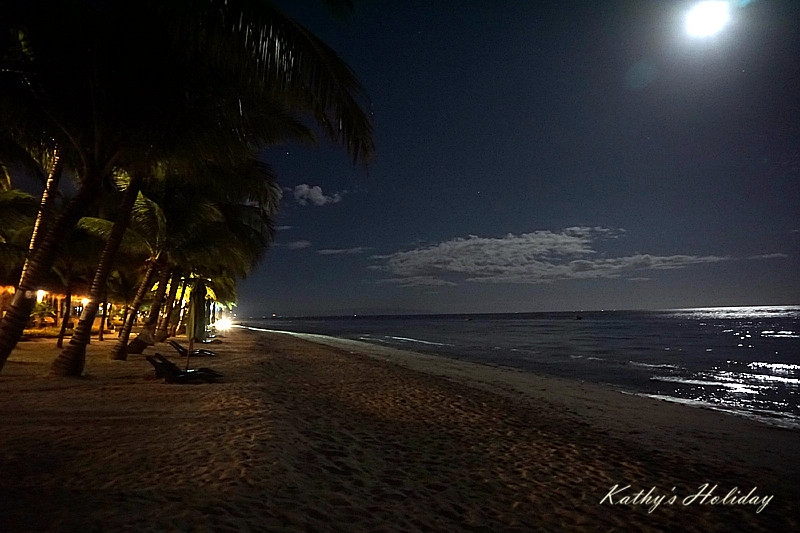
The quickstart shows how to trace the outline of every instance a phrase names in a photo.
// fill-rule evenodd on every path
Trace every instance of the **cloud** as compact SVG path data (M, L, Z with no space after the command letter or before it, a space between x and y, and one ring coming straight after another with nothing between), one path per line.
M769 254L764 254L751 256L746 259L752 260L773 259L781 259L790 257L786 254L780 253L773 253Z
M465 238L457 238L432 245L386 255L374 255L371 259L377 262L372 268L394 276L381 282L410 286L418 285L453 284L450 279L457 277L469 282L532 284L549 283L557 280L580 279L616 278L626 274L643 270L657 270L678 269L699 264L727 261L729 257L680 255L662 256L641 253L620 257L606 257L595 249L597 241L616 238L623 234L624 230L599 227L571 227L559 232L541 231L517 235L511 234L498 238L488 238L471 235Z
M411 276L413 277L399 278L394 278L379 280L377 284L393 284L407 287L412 286L443 286L447 285L452 286L456 286L456 283L444 280L431 276Z
M289 243L285 245L288 249L295 250L307 248L311 246L311 242L307 240L300 240L294 241Z
M293 226L285 225L283 226L278 226L275 228L277 232L278 231L288 230L293 228Z
M342 197L340 193L335 193L331 196L325 195L320 186L309 186L307 183L295 186L294 189L285 189L292 193L295 200L301 205L307 205L310 203L316 206L322 206L328 204L337 203L341 201Z
M355 248L339 249L322 249L317 251L318 254L323 255L352 255L364 253L366 251L372 249L367 247L353 247Z

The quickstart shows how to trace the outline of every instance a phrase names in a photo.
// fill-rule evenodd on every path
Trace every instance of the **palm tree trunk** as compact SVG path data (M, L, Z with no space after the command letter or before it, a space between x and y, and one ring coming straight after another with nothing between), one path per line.
M51 222L51 207L55 197L63 170L63 159L58 155L58 151L54 150L54 164L48 176L33 229L29 244L28 255L22 269L21 278L25 276L26 270L29 266L29 258L32 256L48 226Z
M65 335L66 329L72 314L72 304L71 306L72 292L70 274L68 273L65 301L65 312L62 321L61 327L58 338L57 345L58 349L63 347L63 340Z
M169 280L171 272L166 262L164 254L157 261L159 276L157 288L146 320L143 328L137 337L126 346L126 353L141 354L145 348L155 342L154 335L161 307L165 298L166 290L166 286Z
M187 317L189 302L183 302L183 304L180 315L175 327L176 332L182 327L180 326L185 326L185 322ZM187 282L188 285L188 279Z
M114 225L107 240L100 258L90 290L89 301L84 308L81 317L68 345L55 360L50 368L57 375L77 377L82 374L85 364L85 350L91 336L91 328L110 273L113 261L121 243L125 231L129 223L132 209L142 181L142 174L135 172L122 196Z
M188 284L188 280L184 278L183 282L179 299L178 298L179 306L178 312L176 318L176 319L173 323L170 316L169 331L169 336L175 336L178 327L182 319L184 308L184 298L186 289Z
M167 338L167 332L177 293L178 285L180 282L180 273L176 268L173 272L170 284L169 292L165 304L165 312L156 330L155 338L157 342L160 342Z
M119 336L117 343L112 350L111 358L117 360L127 360L127 352L126 350L129 337L137 314L146 293L150 290L157 263L155 258L151 258L148 262L147 270L139 286L133 301L126 309L124 321Z
M128 313L129 315L130 304L126 303L124 307L122 318L122 322L123 326L127 321ZM124 327L121 327L118 332L118 337L120 337L123 331Z
M167 285L169 282L171 274L171 270L168 265L164 263L159 272L158 287L154 296L154 300L151 306L149 314L144 326L144 328L154 333L156 328L161 308L164 302L167 291Z
M101 306L103 313L100 324L98 338L99 342L104 340L104 330L107 318L108 311L107 290L103 297L103 303Z
M95 180L89 176L63 212L52 223L42 222L46 230L27 259L14 297L0 323L0 370L19 340L26 325L35 302L36 288L42 277L50 270L56 257L57 247L74 227L87 210L93 201L99 180ZM45 212L46 219L53 214Z

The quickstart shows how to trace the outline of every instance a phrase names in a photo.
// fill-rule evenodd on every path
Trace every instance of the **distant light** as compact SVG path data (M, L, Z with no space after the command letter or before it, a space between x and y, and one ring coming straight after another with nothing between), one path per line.
M688 34L694 37L707 37L717 33L730 21L730 5L728 1L714 0L699 2L687 13L686 20L686 30Z
M216 321L215 326L217 330L220 330L224 331L230 329L233 325L230 319L226 318L221 318Z
M37 299L37 303L41 303L47 293L45 290L38 290L36 294Z
M83 298L81 301L82 305L85 307L90 301L91 300L87 298Z

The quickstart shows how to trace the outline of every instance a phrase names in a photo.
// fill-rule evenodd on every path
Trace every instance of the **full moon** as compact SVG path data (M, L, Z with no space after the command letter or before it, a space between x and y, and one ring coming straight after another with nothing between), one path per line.
M723 1L712 0L698 3L687 13L686 20L686 29L689 35L696 37L705 37L713 35L719 32L726 24L730 18L730 9L729 2Z

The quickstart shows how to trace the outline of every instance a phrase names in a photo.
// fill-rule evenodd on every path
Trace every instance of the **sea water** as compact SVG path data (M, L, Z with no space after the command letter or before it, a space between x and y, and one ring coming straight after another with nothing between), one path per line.
M243 321L250 326L268 329L328 335L418 351L480 363L512 367L520 370L610 385L621 390L673 401L718 409L785 427L800 428L800 306L762 306L643 311L612 311L548 313L365 316L261 319Z

